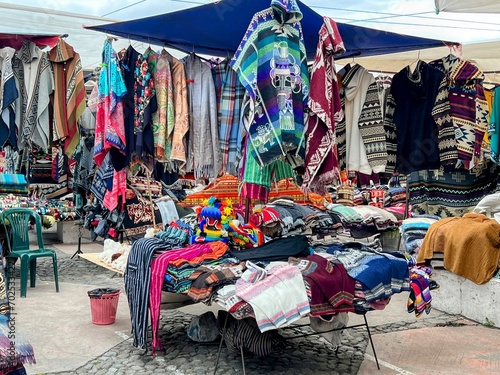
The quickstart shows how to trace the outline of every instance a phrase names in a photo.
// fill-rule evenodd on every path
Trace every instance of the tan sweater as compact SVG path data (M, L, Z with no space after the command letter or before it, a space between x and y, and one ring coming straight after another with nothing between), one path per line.
M430 226L418 255L418 263L433 258L433 252L444 252L444 267L451 272L464 277L478 284L483 284L490 280L498 268L500 256L500 224L482 214L468 213L461 218L455 217L442 219Z

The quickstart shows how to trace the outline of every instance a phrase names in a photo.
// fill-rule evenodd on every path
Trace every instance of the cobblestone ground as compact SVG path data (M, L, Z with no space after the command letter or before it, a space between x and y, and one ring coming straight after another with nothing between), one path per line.
M205 375L214 373L219 341L207 344L193 342L187 336L186 329L193 316L176 310L163 310L160 322L160 335L165 351L157 353L154 359L149 351L133 348L131 339L125 340L108 351L79 368L69 372L52 372L47 374L72 375L76 374L117 375L163 374L176 375ZM245 353L245 368L248 375L278 374L299 375L315 374L344 375L357 374L367 349L368 339L365 327L344 330L341 344L336 351L331 344L317 336L292 338L312 331L308 328L298 328L288 329L281 332L287 339L287 351L279 357L258 357ZM119 277L110 277L108 273L103 273L102 268L84 260L71 260L69 255L59 252L59 278L61 282L88 284L102 283L110 286L123 289L123 279ZM370 326L371 334L375 334L427 327L444 326L458 326L463 324L463 317L444 314L412 323L397 323L374 326ZM240 353L231 352L223 345L216 375L244 374ZM52 280L51 261L40 260L37 269L40 280Z

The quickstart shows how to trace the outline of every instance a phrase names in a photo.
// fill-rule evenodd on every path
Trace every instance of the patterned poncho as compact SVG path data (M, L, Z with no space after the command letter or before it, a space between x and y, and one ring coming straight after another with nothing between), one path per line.
M336 124L341 120L343 116L335 68L334 57L346 51L336 24L332 19L325 17L323 25L320 30L318 46L311 73L311 91L309 99L309 106L311 110L306 136L305 170L303 188L313 190L323 194L326 190L326 184L333 182L338 174L337 145L335 131Z
M475 65L468 61L455 56L451 54L441 59L430 62L430 65L441 71L446 75L449 91L450 112L454 127L457 144L458 155L458 159L463 161L466 169L472 169L475 165L484 163L484 155L481 149L485 133L488 131L488 119L489 115L488 106L483 87L484 73Z
M255 14L230 64L237 74L240 81L249 93L254 105L253 120L246 126L251 144L250 151L260 166L268 165L273 161L283 158L288 152L303 154L304 107L307 103L309 84L306 55L300 22L302 15L295 0L271 0L271 7Z
M83 70L79 54L75 52L73 47L60 38L56 46L51 49L48 56L49 61L51 61L54 72L55 87L54 92L54 121L56 138L64 140L64 151L66 155L71 156L79 143L80 135L77 121L84 112L86 105L86 95L84 81Z

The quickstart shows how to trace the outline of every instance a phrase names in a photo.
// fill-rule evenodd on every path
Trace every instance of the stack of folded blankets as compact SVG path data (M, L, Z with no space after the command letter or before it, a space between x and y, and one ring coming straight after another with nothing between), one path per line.
M28 194L28 184L25 176L21 174L12 174L0 173L0 193L24 194Z

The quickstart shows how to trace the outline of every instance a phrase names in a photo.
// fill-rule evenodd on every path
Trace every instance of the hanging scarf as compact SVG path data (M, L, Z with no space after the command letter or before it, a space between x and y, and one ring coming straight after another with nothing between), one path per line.
M111 153L113 165L117 165L113 161L114 158L125 158L125 146L126 142L125 138L123 104L123 98L127 92L120 69L118 65L117 54L113 49L110 41L106 39L103 49L103 67L100 72L99 78L98 101L98 106L96 114L96 132L95 137L94 160L98 166L101 166L106 155L112 148L118 152Z
M86 105L85 100L86 96L82 66L79 54L75 52L73 47L60 38L57 44L49 51L48 58L52 63L54 74L55 85L54 100L54 121L55 125L54 130L56 139L64 139L64 153L70 157L73 153L79 141L79 128L77 122L85 110Z
M218 129L216 96L215 87L210 67L203 62L197 55L191 54L185 59L185 65L189 96L190 131L189 138L190 142L188 163L187 170L194 170L194 175L196 179L203 177L208 179L212 179L217 177L222 164Z
M334 181L338 176L338 165L335 126L343 117L335 68L334 57L345 52L344 46L336 24L332 19L324 16L324 22L319 32L319 40L315 58L313 63L311 75L311 89L308 103L311 111L309 115L309 122L306 132L306 145L305 168L303 187L306 191L313 190L321 194L326 193L326 186Z

